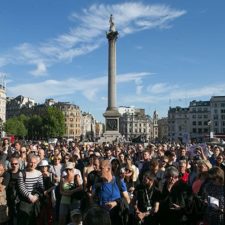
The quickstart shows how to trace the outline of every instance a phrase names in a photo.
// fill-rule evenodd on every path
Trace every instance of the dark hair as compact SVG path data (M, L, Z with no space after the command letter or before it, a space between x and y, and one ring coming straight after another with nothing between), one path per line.
M111 222L109 213L106 209L99 207L93 207L89 209L84 216L83 223L83 225L111 225Z
M223 185L224 183L224 171L219 167L215 166L213 167L208 171L209 179L215 181L216 179L219 183L219 184Z

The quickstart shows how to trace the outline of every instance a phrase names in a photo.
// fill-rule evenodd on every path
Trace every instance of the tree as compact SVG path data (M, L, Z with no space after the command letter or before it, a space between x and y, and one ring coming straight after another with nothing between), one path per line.
M27 134L27 130L24 124L20 120L19 121L17 117L13 117L13 118L7 120L4 125L4 130L9 134L14 135L20 138L24 138Z
M37 115L34 115L30 117L27 124L28 130L28 137L31 139L40 139L44 138L43 127L43 118L41 116Z
M46 138L53 137L63 137L63 136L65 132L65 122L64 124L65 119L63 114L60 110L55 107L51 106L46 109L46 111L43 116L43 133L44 133Z

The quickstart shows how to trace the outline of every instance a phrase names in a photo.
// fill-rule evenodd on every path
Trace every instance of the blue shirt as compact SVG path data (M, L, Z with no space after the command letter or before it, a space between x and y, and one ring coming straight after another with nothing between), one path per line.
M116 182L116 178L114 176L111 182L102 182L101 185L99 193L97 193L97 194L99 198L99 203L102 207L103 206L108 202L115 201L116 199L120 199L121 197L120 191L118 186ZM127 191L126 185L124 181L122 179L121 182L121 191L123 192Z

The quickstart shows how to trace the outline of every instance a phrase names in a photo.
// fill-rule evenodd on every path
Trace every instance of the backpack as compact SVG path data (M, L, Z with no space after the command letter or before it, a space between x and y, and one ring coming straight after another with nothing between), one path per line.
M18 187L17 179L15 180L16 179L12 179L12 175L13 176L11 171L9 171L9 174L10 178L7 190L6 189L7 197L8 201L12 204L12 203L17 204L19 201L19 197L18 192L19 194ZM20 171L18 171L17 175L18 175Z
M113 185L112 183L112 188L113 190L115 183L118 187L120 192L120 199L116 199L118 211L119 212L118 215L121 219L123 225L126 225L128 223L129 215L129 206L123 196L123 192L121 179L120 178L116 176ZM102 184L104 182L100 182L96 184L96 194L100 193Z

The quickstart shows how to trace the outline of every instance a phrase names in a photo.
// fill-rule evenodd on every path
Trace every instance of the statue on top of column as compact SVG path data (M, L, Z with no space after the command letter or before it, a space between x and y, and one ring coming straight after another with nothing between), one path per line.
M110 27L109 28L109 32L115 32L116 31L115 24L113 21L113 15L111 14L109 21Z

